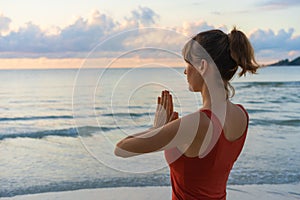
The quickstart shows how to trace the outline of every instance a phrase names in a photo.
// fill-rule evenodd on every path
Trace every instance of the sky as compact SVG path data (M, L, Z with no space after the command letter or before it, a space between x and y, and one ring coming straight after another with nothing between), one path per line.
M155 47L179 52L184 44L182 35L190 37L201 31L218 28L228 33L234 25L248 36L254 48L257 60L264 65L284 58L293 59L300 56L300 0L225 0L210 1L198 0L180 0L149 1L133 0L129 1L115 0L106 1L102 0L56 0L48 1L28 0L24 1L18 0L12 0L6 1L0 0L0 68L59 68L78 67L82 64L82 60L91 54L99 44L104 43L92 56L99 59L102 66L107 62L107 58L117 57L133 49L150 46L155 42ZM163 58L154 54L143 52L143 56L132 53L126 55L128 61L127 65L130 65L130 59L146 58L151 60ZM152 39L146 38L153 29L146 29L142 31L130 32L135 29L140 30L146 27L152 27L158 29L152 33ZM177 33L172 35L171 30Z

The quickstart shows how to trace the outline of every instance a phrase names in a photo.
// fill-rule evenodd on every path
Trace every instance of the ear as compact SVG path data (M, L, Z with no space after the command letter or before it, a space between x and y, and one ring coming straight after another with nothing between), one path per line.
M207 72L208 68L208 64L207 60L203 59L201 59L200 72L201 76L202 76Z

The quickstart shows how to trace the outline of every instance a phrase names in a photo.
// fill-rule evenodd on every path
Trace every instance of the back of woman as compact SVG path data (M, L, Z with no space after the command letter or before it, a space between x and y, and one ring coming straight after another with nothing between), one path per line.
M229 174L243 147L247 133L249 118L247 113L243 106L232 103L230 99L234 94L234 90L230 82L240 67L239 77L249 72L254 74L259 67L254 58L254 51L245 34L234 28L228 35L220 30L212 30L200 33L193 37L184 47L182 53L187 65L184 71L191 92L200 92L202 97L202 107L195 112L179 118L177 113L173 108L172 94L164 90L157 100L157 108L152 129L129 136L118 143L114 153L119 156L126 157L158 151L165 151L165 156L170 168L172 195L172 200L222 200L226 199L226 186Z
M210 152L205 157L201 158L197 155L194 155L181 152L179 148L176 148L165 150L165 157L169 164L171 176L171 181L173 189L172 196L173 200L182 199L186 200L209 199L226 199L226 185L229 174L243 147L246 137L248 125L248 114L241 105L237 105L238 109L240 109L242 113L233 113L234 111L230 111L226 121L224 125L226 127L226 133L219 120L210 110L201 110L207 117L213 125L213 135L219 135L218 141ZM243 129L238 130L236 126L232 126L232 122L236 122L245 125Z

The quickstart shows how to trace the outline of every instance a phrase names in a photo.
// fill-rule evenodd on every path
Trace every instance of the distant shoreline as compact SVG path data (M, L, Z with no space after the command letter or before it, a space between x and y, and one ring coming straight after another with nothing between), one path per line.
M262 65L261 68L274 67L274 68L279 67L300 67L300 65Z
M273 63L265 66L300 66L300 56L296 58L295 59L290 61L287 59L281 60L275 63Z

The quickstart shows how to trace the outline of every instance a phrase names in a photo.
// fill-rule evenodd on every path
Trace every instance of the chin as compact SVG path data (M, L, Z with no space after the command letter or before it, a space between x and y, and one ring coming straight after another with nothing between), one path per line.
M188 91L195 92L200 92L200 90L191 86L190 84L188 89L190 90Z
M196 92L192 86L191 88L190 84L188 88L190 90L188 91L195 92Z

